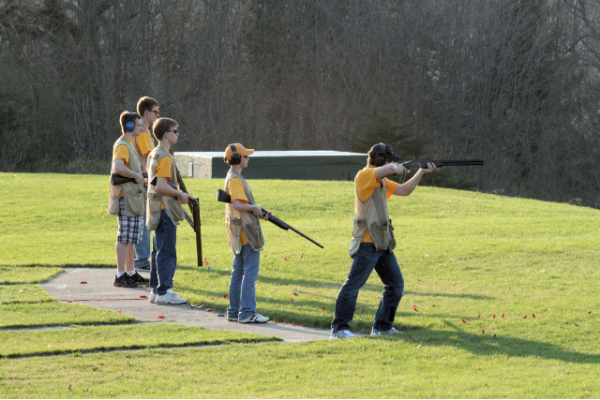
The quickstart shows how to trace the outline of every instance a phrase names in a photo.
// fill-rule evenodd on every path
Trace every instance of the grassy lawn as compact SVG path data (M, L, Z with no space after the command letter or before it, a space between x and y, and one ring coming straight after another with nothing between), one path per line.
M51 296L39 285L32 285L18 284L20 285L0 286L0 304L2 305L24 303L32 303L55 302L56 300ZM0 269L0 278L2 278L3 273Z
M119 349L138 349L173 346L210 345L278 340L277 338L262 335L222 331L207 330L200 327L190 327L164 323L127 326L76 326L66 329L41 330L16 332L12 331L0 331L0 341L3 345L0 349L0 357L28 357L42 355L105 351Z
M459 332L433 331L425 329L411 339L406 336L386 339L364 338L345 341L325 341L297 344L278 344L234 345L224 347L196 349L146 350L135 352L113 352L100 356L93 354L14 360L0 360L0 390L8 398L244 398L248 397L271 398L518 398L596 398L600 390L598 371L599 355L579 352L562 346L524 340L515 337L493 340Z
M17 269L16 266L0 266L0 285L13 285L37 283L45 282L55 275L62 271L62 268L56 267L44 267L34 266L26 268L22 267ZM0 240L3 246L5 243L0 235ZM2 225L2 221L0 221L0 226Z
M398 310L395 328L405 332L401 337L381 339L366 338L333 343L233 345L215 349L143 350L138 352L76 355L22 360L0 360L0 386L7 397L475 397L598 397L600 349L597 338L600 325L599 211L576 206L420 186L409 198L394 198L388 203L399 247L395 251L405 279L405 295ZM27 266L101 266L114 267L115 218L106 214L107 176L0 174L0 184L14 189L14 195L0 200L0 284L0 312L1 323L28 313L42 317L49 301L30 303L35 286L22 293L19 284L44 282L52 268ZM354 203L352 182L280 181L250 181L258 203L325 246L322 250L295 234L263 223L266 241L257 288L258 311L276 320L326 328L331 322L336 295L352 264L347 252L352 228ZM204 254L210 266L197 267L193 230L183 223L178 229L178 268L174 290L193 303L225 311L232 257L228 250L224 226L224 206L215 200L215 191L223 185L222 180L185 180L191 194L200 197ZM369 332L383 287L375 273L360 293L352 331ZM168 359L168 374L153 368L150 391L136 390L134 381L125 393L118 381L139 376L155 358ZM86 312L53 313L53 319L64 318L64 325L83 320ZM55 368L60 364L61 374L24 373ZM36 193L48 193L44 202L38 200ZM91 371L101 361L104 367Z
M51 326L69 326L74 324L79 325L114 324L135 322L135 318L131 316L123 314L118 314L111 311L94 308L78 304L69 304L56 302L22 303L13 303L5 305L0 305L0 328L13 328Z

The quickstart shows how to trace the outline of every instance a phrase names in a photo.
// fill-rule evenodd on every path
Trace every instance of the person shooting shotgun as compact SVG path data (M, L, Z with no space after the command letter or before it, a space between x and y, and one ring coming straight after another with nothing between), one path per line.
M396 243L386 201L393 195L400 196L408 196L414 191L422 176L437 169L435 164L430 162L418 170L410 180L403 184L398 184L385 178L393 174L401 174L407 171L407 167L395 163L401 159L394 153L389 145L380 143L373 146L368 153L367 166L357 173L355 180L355 206L354 229L350 245L349 255L354 259L347 278L340 290L336 302L334 319L331 324L332 330L331 339L343 339L355 336L350 332L349 324L353 319L358 293L374 269L377 273L385 286L372 329L371 335L391 334L397 332L393 326L396 311L404 291L404 280L394 253Z
M256 202L250 187L242 175L242 170L248 167L249 156L254 153L254 149L247 149L241 143L228 144L225 151L224 160L231 167L225 179L224 191L231 195L231 202L225 204L226 212L226 230L230 250L234 252L233 266L230 280L229 293L230 305L227 310L227 317L228 321L244 323L266 323L270 319L256 312L256 302L255 283L258 278L260 255L265 243L259 219L268 220L270 216Z

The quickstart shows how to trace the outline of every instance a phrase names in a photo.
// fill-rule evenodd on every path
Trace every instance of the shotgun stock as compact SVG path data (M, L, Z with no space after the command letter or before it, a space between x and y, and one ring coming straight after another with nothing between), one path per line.
M125 177L121 175L117 174L112 174L110 179L110 183L114 186L123 184L131 182L135 183L136 182L134 178ZM143 172L142 174L144 178L148 178L147 172Z

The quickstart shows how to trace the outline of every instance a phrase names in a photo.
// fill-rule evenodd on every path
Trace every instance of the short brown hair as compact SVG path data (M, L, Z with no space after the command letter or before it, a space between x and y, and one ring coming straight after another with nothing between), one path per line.
M127 111L125 111L121 113L120 118L120 122L122 130L122 133L127 133L126 126L128 122L132 122L135 124L137 119L141 120L142 118L138 113Z
M154 106L159 106L159 105L158 101L153 98L148 96L143 96L145 97L140 98L137 104L137 111L142 117L145 113L145 111L151 111Z
M153 128L153 133L156 139L160 141L163 139L165 133L171 130L176 127L178 127L178 123L174 120L169 118L160 118L155 121Z

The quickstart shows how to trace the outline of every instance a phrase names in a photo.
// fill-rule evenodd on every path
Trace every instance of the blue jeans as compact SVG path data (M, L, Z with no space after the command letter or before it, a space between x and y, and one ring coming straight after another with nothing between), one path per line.
M176 234L177 228L172 222L164 210L161 210L161 215L159 224L155 231L153 243L152 259L150 273L150 286L153 292L159 295L163 295L173 286L172 282L176 268L177 255L176 252Z
M143 221L142 236L139 242L135 246L135 250L134 267L137 268L145 266L149 263L151 254L150 249L151 244L150 237L150 231L147 229L145 224L146 220L146 212L143 216ZM146 191L149 189L145 186Z
M361 243L358 253L354 257L350 272L337 297L335 311L335 317L331 326L334 333L340 330L349 330L349 324L353 317L360 288L366 283L373 269L377 272L381 280L385 285L373 327L380 331L386 331L392 328L397 308L403 294L404 282L398 263L394 254L386 251L377 251L372 243Z
M256 302L255 283L258 278L260 256L260 252L255 252L248 243L242 247L240 254L234 254L233 268L230 280L229 295L230 305L227 310L227 314L228 318L246 319L253 315L256 311Z

